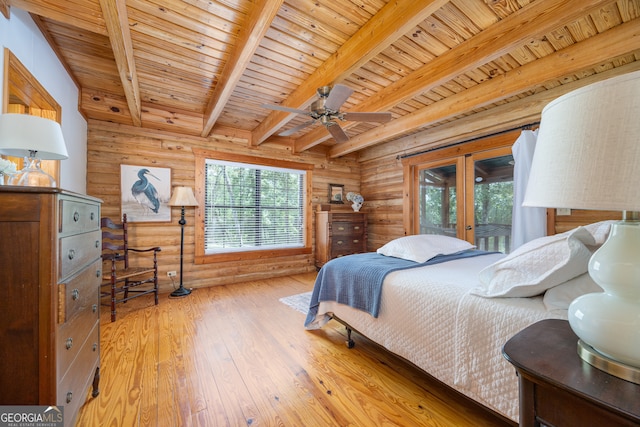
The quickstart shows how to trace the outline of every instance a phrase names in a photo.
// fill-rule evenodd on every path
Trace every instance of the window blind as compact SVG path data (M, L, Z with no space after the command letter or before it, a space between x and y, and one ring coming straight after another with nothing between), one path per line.
M304 247L304 195L306 171L272 167L268 166L207 159L205 165L205 253L214 253L296 247Z

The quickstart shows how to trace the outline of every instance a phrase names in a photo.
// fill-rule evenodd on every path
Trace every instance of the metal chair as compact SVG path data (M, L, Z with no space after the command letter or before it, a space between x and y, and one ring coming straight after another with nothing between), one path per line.
M108 298L110 302L101 304L111 308L111 322L116 321L116 304L149 294L154 294L155 304L158 305L158 282L157 253L161 251L161 247L155 247L143 249L132 248L128 246L128 227L126 214L124 213L121 224L117 224L108 218L101 218L102 241L103 278L101 286L101 298Z

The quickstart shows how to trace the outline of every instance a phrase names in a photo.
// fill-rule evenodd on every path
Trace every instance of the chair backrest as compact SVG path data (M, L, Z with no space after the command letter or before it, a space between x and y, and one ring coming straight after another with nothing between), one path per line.
M116 261L124 261L124 267L129 268L128 251L128 240L127 215L124 213L121 224L116 224L109 218L105 217L101 218L102 238L102 260L111 260L115 257Z

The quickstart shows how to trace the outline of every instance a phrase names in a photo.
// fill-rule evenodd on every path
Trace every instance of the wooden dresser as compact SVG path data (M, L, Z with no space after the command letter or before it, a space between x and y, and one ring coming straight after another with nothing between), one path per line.
M316 212L316 231L315 264L317 268L321 268L325 263L334 258L346 255L358 253L362 253L367 251L367 222L366 213L349 211L329 211L323 210Z
M0 268L3 294L0 303L0 405L47 405L64 406L65 425L73 425L77 413L88 395L89 385L93 386L93 396L98 394L99 368L99 289L102 265L101 261L100 200L54 188L0 186Z

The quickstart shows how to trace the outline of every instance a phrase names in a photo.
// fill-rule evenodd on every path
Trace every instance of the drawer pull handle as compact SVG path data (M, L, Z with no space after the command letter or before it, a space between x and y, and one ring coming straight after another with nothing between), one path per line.
M73 289L72 294L72 298L73 300L77 300L79 297L79 290L77 289Z
M96 352L98 348L98 344L97 343L93 343L92 347L92 351L95 352Z
M73 218L74 222L78 222L80 218L80 214L76 211L75 213L74 211Z
M344 243L342 240L338 240L336 243L336 244L341 245Z
M97 304L93 304L92 307L92 311L93 313L97 312Z
M100 247L100 242L101 241L97 240L95 242L95 247L98 248Z
M345 229L345 227L341 226L339 226L338 229L340 231L344 231Z
M66 401L67 403L71 403L73 397L73 393L72 392L68 392L66 396Z
M101 270L99 269L97 270L96 271L96 277L101 277Z
M354 226L354 230L360 230L360 227L358 226Z
M354 239L353 242L355 243L359 243L359 240L358 239Z
M69 260L73 260L75 256L75 251L74 249L70 249L68 252L68 256Z
M73 345L73 339L71 338L67 338L66 342L66 346L65 344L67 350L71 349Z
M95 213L93 212L91 212L90 215L90 219L93 221L95 217Z

